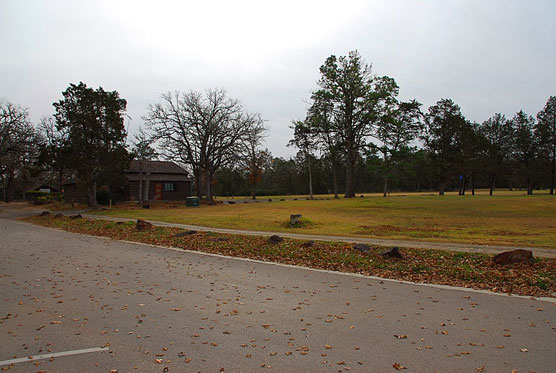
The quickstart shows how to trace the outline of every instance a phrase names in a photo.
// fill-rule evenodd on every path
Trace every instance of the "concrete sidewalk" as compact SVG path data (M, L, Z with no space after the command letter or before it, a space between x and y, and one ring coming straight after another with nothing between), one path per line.
M547 248L487 245L482 245L462 243L433 242L421 241L376 239L364 237L321 235L295 233L264 231L243 230L207 227L193 225L155 221L149 220L153 225L201 231L208 231L226 234L236 234L258 236L264 236L279 235L283 237L303 240L326 241L357 243L389 247L395 246L409 248L432 249L474 253L497 254L504 251L519 249L531 250L534 256L548 258L556 258L556 250ZM14 219L38 214L41 210L34 208L30 208L22 209L18 208L8 209L5 206L0 214L0 218ZM77 210L73 211L51 211L51 213L62 213L67 216L79 213L84 217L97 220L124 221L135 221L137 219L103 216L87 213L91 210Z

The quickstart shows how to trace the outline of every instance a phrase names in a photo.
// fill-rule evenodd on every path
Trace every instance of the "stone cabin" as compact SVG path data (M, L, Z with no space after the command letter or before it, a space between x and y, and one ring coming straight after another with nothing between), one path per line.
M140 172L143 182L143 188L145 188L148 178L148 199L156 201L172 201L183 200L192 195L192 180L187 171L173 162L167 161L139 161L135 160L130 162L130 167L123 172L128 182L122 193L122 200L139 201L139 182ZM87 204L87 190L85 185L76 179L69 179L64 184L64 201Z
M149 179L148 199L158 201L184 200L192 195L192 180L187 171L173 162L167 161L141 161L135 160L130 163L129 169L124 171L124 175L128 181L123 197L127 200L139 200L139 178L141 173L144 189Z

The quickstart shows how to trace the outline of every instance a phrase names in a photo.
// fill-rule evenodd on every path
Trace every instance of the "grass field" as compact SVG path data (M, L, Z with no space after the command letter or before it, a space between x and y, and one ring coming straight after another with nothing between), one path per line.
M222 228L366 237L423 241L449 242L546 247L556 249L556 197L543 194L530 196L514 193L503 193L493 196L484 195L468 196L448 195L444 196L407 194L383 198L375 195L352 199L279 201L275 196L272 202L208 206L193 208L179 207L169 209L167 205L145 209L130 205L122 205L97 214L104 215L198 225ZM290 214L303 214L303 227L293 228L288 226Z

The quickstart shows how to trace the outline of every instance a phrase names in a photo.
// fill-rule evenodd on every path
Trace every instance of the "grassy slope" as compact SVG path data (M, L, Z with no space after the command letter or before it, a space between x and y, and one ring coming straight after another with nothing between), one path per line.
M225 228L271 231L281 231L320 234L370 237L388 239L416 240L547 247L556 249L556 197L546 195L526 196L522 195L466 196L405 195L386 198L372 196L367 198L309 201L305 200L291 201L274 201L269 203L205 206L197 208L155 209L145 209L126 207L99 212L103 215L126 217ZM301 213L308 223L304 227L292 229L287 226L289 214Z

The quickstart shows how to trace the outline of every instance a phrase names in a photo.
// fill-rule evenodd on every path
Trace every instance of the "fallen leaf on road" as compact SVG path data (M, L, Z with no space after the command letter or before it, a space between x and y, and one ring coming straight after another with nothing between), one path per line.
M394 363L393 366L393 368L399 371L402 370L407 369L407 367L402 365L398 363Z

